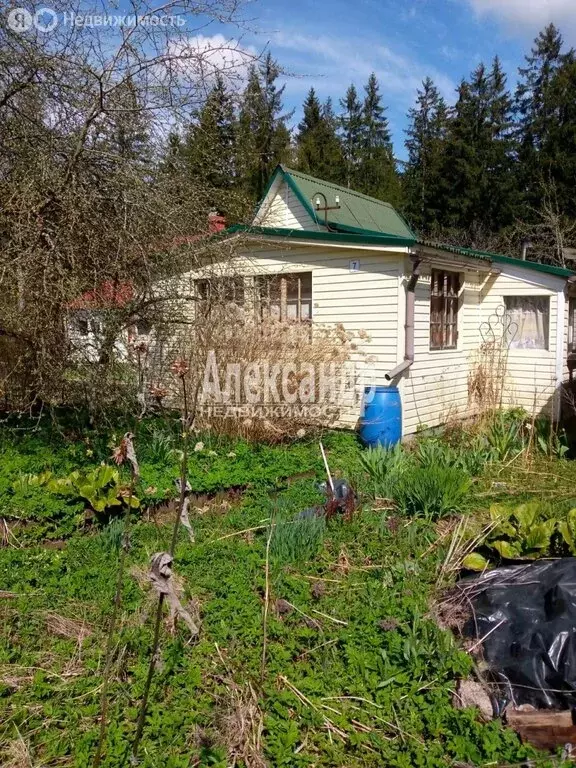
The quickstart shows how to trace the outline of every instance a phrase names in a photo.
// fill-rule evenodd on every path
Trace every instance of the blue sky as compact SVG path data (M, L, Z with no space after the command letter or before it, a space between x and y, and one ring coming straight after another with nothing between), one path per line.
M388 112L396 156L403 158L405 154L403 145L407 111L415 99L416 90L424 76L430 75L449 102L453 103L455 86L482 60L488 62L499 53L511 86L515 85L517 69L538 31L549 21L554 21L560 28L568 44L576 44L576 12L572 0L382 0L259 0L248 5L244 15L252 20L240 37L236 30L228 30L229 35L239 37L241 46L257 52L266 44L290 75L286 79L285 102L288 109L296 108L294 120L298 120L302 100L312 85L323 100L330 95L336 104L351 81L360 89L372 71L377 73ZM217 29L209 28L203 34L208 36Z

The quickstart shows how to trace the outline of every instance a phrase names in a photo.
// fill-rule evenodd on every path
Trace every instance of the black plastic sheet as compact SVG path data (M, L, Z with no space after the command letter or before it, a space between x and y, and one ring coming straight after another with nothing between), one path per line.
M538 708L570 709L576 706L576 558L562 558L555 560L544 560L496 569L472 580L463 580L459 585L473 609L473 614L464 627L464 633L478 641L483 638L483 655L492 678L499 686L498 709L502 710L507 703L530 704Z

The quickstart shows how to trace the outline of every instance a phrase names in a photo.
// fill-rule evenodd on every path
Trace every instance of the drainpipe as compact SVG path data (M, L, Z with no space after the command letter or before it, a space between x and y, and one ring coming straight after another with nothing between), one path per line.
M414 326L415 304L415 290L420 274L419 270L421 259L415 254L411 254L412 266L412 271L410 275L406 289L405 347L404 360L392 370L385 374L385 379L389 381L397 377L409 368L414 363Z

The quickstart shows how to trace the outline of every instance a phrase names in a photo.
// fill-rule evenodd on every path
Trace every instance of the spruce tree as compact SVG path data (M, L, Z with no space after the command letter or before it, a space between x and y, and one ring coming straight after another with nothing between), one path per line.
M547 105L551 119L539 149L539 163L541 180L536 190L541 194L548 189L547 195L553 194L557 202L558 208L562 215L576 219L576 53L572 50L562 57L562 63L556 70L547 89Z
M540 187L547 175L547 170L543 165L542 147L548 142L550 132L554 127L555 113L551 99L550 88L556 74L562 63L562 37L555 25L549 24L536 38L530 54L525 57L526 66L519 68L519 81L516 92L515 102L517 126L519 170L520 184L523 189L526 206L525 213L529 214L530 208L537 207L541 193Z
M355 87L352 83L347 90L344 98L340 100L340 106L343 111L339 119L340 135L345 168L345 183L350 188L356 188L357 184L358 170L362 151L363 129L362 105Z
M406 213L413 226L420 231L429 233L437 229L439 220L438 199L438 190L441 183L442 165L442 156L446 134L448 116L445 102L431 79L427 77L422 84L422 89L417 92L416 106L409 110L408 117L410 121L405 144L408 154L408 160L404 176L404 192Z
M496 55L489 76L488 113L487 117L488 123L485 152L482 196L482 220L485 227L493 232L498 232L511 223L519 211L519 196L518 181L515 171L516 144L513 119L513 100L507 88L507 78Z
M207 188L214 191L213 205L218 209L222 207L222 197L218 191L230 190L236 183L235 159L236 151L236 122L233 99L226 87L223 78L219 75L203 106L198 113L195 121L188 132L185 152L189 165L190 173Z
M481 234L498 231L512 221L517 197L512 171L513 149L511 130L511 98L506 89L506 81L497 57L490 71L481 63L472 74L470 81L462 81L458 90L458 99L453 112L446 141L439 192L443 224L452 228L477 231Z
M311 88L303 105L303 117L298 126L298 131L296 139L298 169L324 180L339 183L343 183L344 164L341 146L336 131L336 120L330 98L325 104L321 104L313 88Z
M279 88L275 85L281 71L269 52L258 70L254 65L250 69L247 85L242 98L238 128L238 170L243 186L252 198L259 199L276 165L285 160L289 150L290 134L286 124L292 113L284 114L282 101L284 86Z
M358 175L360 191L367 194L394 204L399 202L400 194L400 186L393 156L391 138L387 119L385 115L386 109L383 105L378 82L376 76L372 73L365 87L365 95L362 112L362 144Z

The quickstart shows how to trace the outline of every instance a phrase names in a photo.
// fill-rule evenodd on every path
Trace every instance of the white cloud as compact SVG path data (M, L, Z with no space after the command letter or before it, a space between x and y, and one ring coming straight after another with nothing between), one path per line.
M525 30L537 30L552 22L573 34L576 30L576 18L574 0L467 0L478 15L491 15L503 21L510 27L519 27Z
M271 45L282 62L291 56L292 72L296 67L304 77L288 83L288 88L304 90L313 86L322 93L338 94L343 95L348 85L353 81L359 90L373 71L378 78L386 101L388 94L394 95L394 102L404 105L412 103L424 77L430 75L443 95L449 100L453 100L455 87L452 80L434 67L415 60L413 56L408 57L385 45L366 45L359 40L338 38L330 36L315 36L278 32L273 37Z
M249 66L258 58L258 53L252 45L244 45L239 41L233 38L228 38L219 33L211 36L200 35L184 40L172 41L169 45L169 54L177 58L176 65L180 73L193 80L208 87L212 84L216 75L220 74L231 83L241 83L245 80Z

